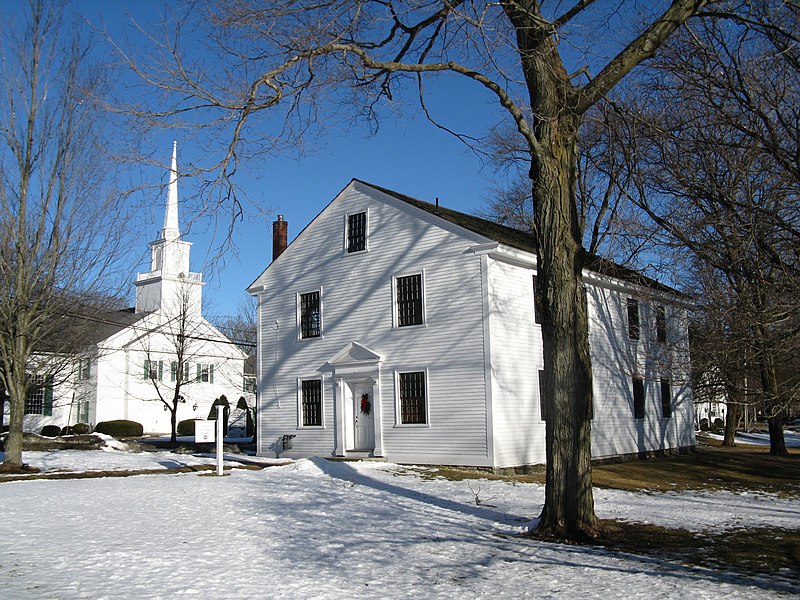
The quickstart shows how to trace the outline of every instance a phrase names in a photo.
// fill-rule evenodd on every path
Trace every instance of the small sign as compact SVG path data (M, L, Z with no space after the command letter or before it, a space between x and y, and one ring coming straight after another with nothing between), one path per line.
M211 443L215 442L215 429L216 421L212 420L208 421L198 420L195 423L195 443Z

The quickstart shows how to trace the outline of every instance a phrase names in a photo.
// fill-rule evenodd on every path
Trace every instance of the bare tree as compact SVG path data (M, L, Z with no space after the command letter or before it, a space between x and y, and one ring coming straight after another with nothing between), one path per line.
M194 387L201 384L225 383L235 390L242 390L241 356L233 347L230 356L239 360L229 360L219 352L218 345L233 344L201 316L198 296L192 292L192 284L187 284L178 290L174 300L152 316L145 330L138 334L145 361L144 366L145 376L152 385L156 398L170 414L171 432L171 442L177 441L178 412L181 406L187 403ZM195 405L199 404L195 398Z
M331 0L313 3L297 1L260 6L248 2L220 1L204 12L193 6L186 19L197 19L207 29L219 70L211 72L205 63L187 61L180 43L180 22L166 41L152 38L153 47L160 47L166 60L146 68L130 63L147 81L168 92L169 104L141 116L158 119L203 113L209 126L227 127L228 143L218 169L223 180L234 172L239 155L248 147L266 153L306 132L319 130L331 122L324 113L330 108L379 122L383 101L391 101L415 85L422 110L433 119L426 103L424 82L433 75L465 77L491 96L510 121L531 159L528 171L534 207L534 231L538 238L538 309L542 316L547 412L555 416L546 422L547 486L539 532L557 537L580 538L598 533L591 486L590 424L592 388L586 309L581 277L585 259L576 200L576 142L582 117L640 63L654 55L663 41L706 4L708 0L676 0L640 19L627 19L610 7L586 0L578 0L565 9L560 2L547 3L531 0L424 2L376 2ZM564 63L573 56L565 39L590 47L592 36L602 31L616 54L596 69L581 64L571 75ZM261 137L252 123L261 112L281 119ZM624 34L613 38L606 33L612 18L621 24Z
M787 406L800 388L800 381L786 363L800 339L798 294L800 287L800 180L796 167L800 118L795 100L800 90L800 67L790 59L797 46L785 47L786 34L776 27L755 26L735 20L723 22L715 20L701 21L690 35L676 37L653 65L653 77L643 79L626 101L617 103L618 114L609 116L624 143L613 146L632 184L625 190L656 226L655 236L663 247L683 248L686 267L702 273L697 279L705 335L696 339L696 358L709 360L704 370L723 380L727 395L737 404L756 402L768 418L772 454L786 454L781 422ZM799 20L800 7L788 3L784 11L789 33ZM681 111L669 110L679 104Z
M94 97L104 90L99 70L92 67L89 42L60 3L31 0L21 7L16 4L15 27L5 27L0 38L2 97L0 101L0 347L0 385L10 395L10 429L2 468L12 470L21 468L22 431L27 393L39 375L49 377L73 360L76 340L63 332L65 322L75 310L75 300L103 289L97 284L112 265L121 244L113 226L124 217L106 169L97 160L106 145Z

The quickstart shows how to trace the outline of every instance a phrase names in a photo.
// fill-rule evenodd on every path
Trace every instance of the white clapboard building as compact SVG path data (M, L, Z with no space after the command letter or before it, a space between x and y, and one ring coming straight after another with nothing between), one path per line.
M273 260L248 289L258 300L258 444L262 455L363 457L374 456L401 463L446 464L500 468L545 463L545 427L540 406L540 379L543 368L542 338L534 307L535 247L531 235L354 179L284 250L287 222L276 221ZM592 456L602 458L688 447L695 445L689 373L686 301L678 292L630 270L592 256L584 275L589 307L594 389Z
M126 310L86 315L96 326L87 329L87 351L71 360L59 360L59 373L33 373L37 383L28 394L23 425L26 430L39 432L44 425L64 426L79 423L94 425L101 421L125 419L142 423L145 433L166 433L171 431L170 413L160 398L172 399L177 381L181 382L178 420L208 417L214 401L224 395L234 413L239 399L244 396L249 405L254 403L253 387L244 373L246 355L201 315L203 274L190 271L190 243L181 236L178 217L177 150L174 144L163 227L157 239L149 243L151 255L150 270L136 275L136 307ZM177 357L179 347L184 357Z

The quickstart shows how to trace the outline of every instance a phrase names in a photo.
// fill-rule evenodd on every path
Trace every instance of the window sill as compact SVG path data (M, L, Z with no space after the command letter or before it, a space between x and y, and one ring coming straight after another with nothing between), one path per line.
M395 429L423 429L431 427L430 423L410 423L406 424L400 423L396 423L394 426Z

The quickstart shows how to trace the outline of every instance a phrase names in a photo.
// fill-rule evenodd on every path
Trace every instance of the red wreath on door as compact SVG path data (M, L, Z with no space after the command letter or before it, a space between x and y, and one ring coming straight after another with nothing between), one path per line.
M360 408L361 412L369 416L371 408L371 404L369 400L369 395L365 393L361 395Z

